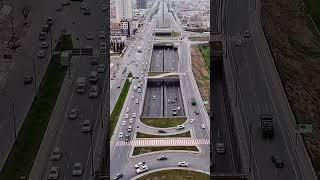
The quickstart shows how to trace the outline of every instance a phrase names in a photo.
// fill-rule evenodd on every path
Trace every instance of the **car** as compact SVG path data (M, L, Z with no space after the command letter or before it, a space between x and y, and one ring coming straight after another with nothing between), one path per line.
M105 64L99 64L97 68L97 72L99 73L103 73L105 70Z
M125 76L122 76L121 79L124 80L125 78Z
M83 2L82 2L80 6L81 11L82 10L85 10L87 8L87 4Z
M117 88L120 88L122 86L118 85Z
M199 115L199 111L197 110L195 110L195 114L198 115Z
M163 155L158 158L156 159L159 160L165 160L169 159L165 156Z
M126 121L122 121L122 125L125 126L126 125Z
M42 50L43 49L47 49L49 47L49 43L45 41L46 42L42 42L41 45Z
M216 144L216 152L219 154L224 154L225 152L225 144L221 142L217 143Z
M83 170L82 163L81 163L77 162L79 163L74 163L72 173L73 176L82 176Z
M238 46L242 46L244 44L242 40L240 39L236 40L236 41L235 45Z
M251 35L249 30L245 30L243 34L244 38L250 38Z
M88 32L85 37L87 40L93 40L94 38L94 34L92 32Z
M135 104L139 104L139 100L137 98L135 101Z
M99 38L101 39L105 39L106 38L106 34L105 31L99 31Z
M201 128L204 129L205 129L205 124L201 124Z
M116 173L113 179L113 180L117 180L123 177L123 174L121 173L117 173L117 175Z
M49 28L50 28L48 24L46 24L42 26L42 32L44 32L48 33L49 32Z
M181 107L178 106L177 109L179 112L181 109Z
M39 50L37 54L37 57L40 58L40 59L45 57L46 56L46 52L43 50Z
M90 15L91 14L90 10L91 9L87 7L83 10L83 14L86 15Z
M42 32L39 33L39 40L44 41L42 40L46 40L47 36L47 33L42 31Z
M51 156L51 160L56 160L56 161L61 159L61 154L62 156L61 149L59 147L55 147L52 152Z
M69 118L70 120L74 120L78 118L78 109L76 108L75 108L71 109L71 111L69 113Z
M107 48L107 46L105 42L101 42L100 45L100 52L106 52Z
M27 75L25 76L24 77L24 84L31 84L33 81L33 76Z
M131 124L133 123L133 119L131 118L129 121L130 125Z
M132 113L132 117L135 118L136 118L136 113Z
M101 6L101 10L102 12L106 12L108 8L107 8L106 4L102 4Z
M171 102L170 98L169 100L168 98L168 104L172 103Z
M130 110L128 106L126 109L126 113L129 113Z
M172 110L172 115L175 116L177 115L177 110L175 109Z
M153 100L157 99L156 98L156 96L153 96Z
M137 175L138 174L148 171L148 169L147 165L142 165L141 167L136 170Z
M158 130L158 133L168 133L164 130Z
M48 17L46 21L46 24L49 25L53 25L54 23L54 21L52 17Z
M177 128L177 130L180 130L185 128L185 126L183 125L178 125Z
M70 1L65 0L63 1L62 2L61 0L60 5L65 6L67 6L71 4Z
M127 131L130 132L132 131L132 127L130 126L129 125Z
M271 159L274 164L276 168L283 168L284 166L283 160L277 155L273 155L272 154Z
M127 113L126 113L124 118L127 119L129 118L129 114Z
M181 167L188 167L188 162L182 161L183 162L178 162L178 166Z
M134 100L135 98L135 96L131 96L131 100Z
M55 166L51 167L49 171L48 178L49 180L53 180L58 179L60 171L60 168L58 167L53 167Z
M133 166L137 169L143 166L144 164L145 166L145 162L140 162L134 165L136 166Z
M121 131L119 134L119 138L122 138L123 137L123 133Z
M63 6L59 4L57 5L56 6L56 11L59 11L57 12L62 11L63 7Z
M96 85L92 85L89 92L89 98L96 98L98 95L98 87Z
M82 124L82 130L80 131L85 132L90 132L91 130L91 124L90 120L84 120Z
M130 139L130 135L126 135L125 138L125 142L129 142L131 138Z
M141 93L141 88L138 88L138 93Z
M195 119L190 119L190 123L194 123Z

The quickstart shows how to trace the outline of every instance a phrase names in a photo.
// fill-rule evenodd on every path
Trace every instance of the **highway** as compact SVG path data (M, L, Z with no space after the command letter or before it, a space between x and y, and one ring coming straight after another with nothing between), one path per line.
M247 153L251 154L252 162L247 162L252 165L252 170L250 174L250 179L260 180L267 179L284 179L311 180L315 178L313 169L300 137L298 135L298 143L296 145L294 129L295 121L284 92L275 66L261 27L260 20L260 2L257 0L241 1L231 1L227 0L224 5L223 22L225 23L224 35L226 40L227 59L225 61L225 67L229 66L226 70L231 77L237 90L233 96L236 102L235 106L240 112L241 117L237 117L242 123L247 141L247 149L252 150ZM275 137L271 140L263 139L261 133L259 115L263 113L269 113L273 115L274 119ZM275 168L269 157L275 154L279 155L284 161L284 168L280 169ZM242 34L247 28L251 33L251 38L244 39ZM244 46L236 46L234 42L238 39L243 39ZM248 131L251 123L252 131ZM248 142L251 137L251 143Z

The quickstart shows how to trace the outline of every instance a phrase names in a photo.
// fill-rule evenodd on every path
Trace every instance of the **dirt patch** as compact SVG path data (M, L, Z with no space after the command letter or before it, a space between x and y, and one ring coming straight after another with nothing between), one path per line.
M198 47L192 47L191 50L192 66L192 70L196 80L199 90L203 100L208 102L207 106L206 104L205 106L208 112L210 107L209 108L210 101L209 103L210 89L210 73L208 67L207 67L203 57Z
M309 16L306 12L304 4L297 0L262 0L262 10L261 12L264 30L276 64L285 90L292 109L297 121L300 122L309 122L314 124L314 133L311 135L305 135L304 137L306 144L314 165L316 169L320 169L320 97L320 46L319 39L315 35L314 27L311 26Z

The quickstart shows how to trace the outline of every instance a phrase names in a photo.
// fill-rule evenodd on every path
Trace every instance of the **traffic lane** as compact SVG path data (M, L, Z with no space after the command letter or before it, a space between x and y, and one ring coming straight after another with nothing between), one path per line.
M245 125L247 134L249 130L248 126L250 122L249 120L250 118L253 126L251 134L253 147L252 148L254 159L256 159L256 167L259 172L255 175L261 178L262 177L267 177L272 176L272 178L281 179L282 176L290 177L290 179L296 179L292 165L293 164L286 163L286 166L280 171L284 174L279 174L272 164L270 159L271 155L275 154L279 154L285 162L290 162L290 155L288 155L287 149L284 145L285 141L282 136L278 138L281 138L277 141L273 140L272 142L267 141L262 138L260 127L260 122L258 118L258 114L263 113L263 107L267 106L268 108L270 105L270 99L264 95L266 87L264 81L261 77L259 65L256 64L257 54L253 53L249 53L247 58L248 62L244 64L250 69L254 69L254 71L250 72L243 68L239 68L239 89L241 96L239 97L242 108L241 110L245 115L244 119L246 120ZM275 120L274 124L275 132L275 139L277 136L277 129L279 133L279 127ZM236 57L243 57L242 50L239 49ZM265 162L269 162L271 164L269 166L265 166ZM262 100L259 97L266 97ZM263 101L266 104L261 104ZM246 103L246 106L242 105Z
M161 110L162 98L161 87L159 87L151 85L149 86L148 84L145 97L144 104L143 116L150 117L161 117L163 116L163 112ZM153 100L153 98L155 95L155 100Z
M242 35L242 32L247 29L249 29L249 14L252 13L252 9L249 9L249 1L243 1L237 0L236 2L232 1L226 1L226 13L227 29L228 34L234 35L238 35L238 34Z
M154 49L152 53L151 61L150 66L150 71L153 72L157 72L162 71L162 65L163 53L161 49L159 51L158 47L157 49Z

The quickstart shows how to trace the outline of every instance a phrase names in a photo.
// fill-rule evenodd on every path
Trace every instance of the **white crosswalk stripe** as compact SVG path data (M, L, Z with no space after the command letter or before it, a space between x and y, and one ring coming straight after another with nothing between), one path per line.
M188 138L190 139L137 139L132 141L126 142L121 140L116 142L116 146L191 146L203 144L210 144L210 140L208 139L194 139Z

